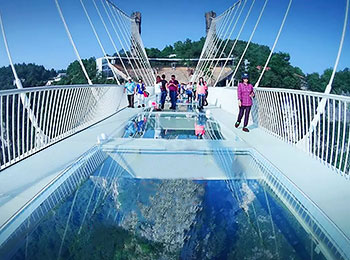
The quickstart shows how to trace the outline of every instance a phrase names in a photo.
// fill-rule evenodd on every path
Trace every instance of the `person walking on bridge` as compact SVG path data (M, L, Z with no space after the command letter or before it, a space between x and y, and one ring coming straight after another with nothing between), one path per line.
M136 84L133 82L131 77L129 77L127 82L124 87L124 93L127 92L127 96L128 102L129 103L128 107L133 108L134 106L134 97L136 88Z
M205 104L205 102L206 92L208 88L206 83L202 77L199 78L199 82L198 84L196 93L198 102L199 103L198 106L199 110L202 111L203 107Z
M161 77L158 75L156 78L155 87L156 103L157 112L158 111L162 110L160 109L161 105L161 92L162 92L161 88L162 84L161 81Z
M164 73L161 77L162 77L161 84L161 102L160 100L161 105L160 108L163 109L164 109L164 106L167 95L167 80L165 80L166 77Z
M137 90L138 107L139 109L142 105L142 107L145 107L144 98L145 100L144 91L146 90L145 85L142 80L143 79L139 79L139 82L136 87L137 88L136 92Z
M168 87L171 100L171 105L170 109L176 110L176 101L177 97L178 89L179 82L175 79L175 75L173 75L172 74L171 79L168 84Z
M235 124L235 127L238 128L244 115L245 115L243 128L242 130L249 133L249 129L247 127L248 124L250 111L253 103L252 100L255 94L254 93L252 84L249 83L249 76L247 73L243 73L242 78L242 82L238 84L237 93L238 99L239 113L237 121Z

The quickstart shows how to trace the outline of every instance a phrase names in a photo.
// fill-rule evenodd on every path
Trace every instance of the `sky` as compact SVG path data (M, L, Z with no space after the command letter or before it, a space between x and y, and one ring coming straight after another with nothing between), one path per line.
M54 0L0 0L0 12L2 16L12 57L15 63L32 62L44 66L49 69L64 69L76 58L58 14ZM275 51L288 52L291 56L291 65L300 67L304 73L322 72L326 69L334 66L342 31L345 14L346 0L294 0L289 14ZM205 35L205 13L212 10L219 15L232 5L236 1L224 0L178 0L174 1L162 0L144 0L122 1L112 0L116 5L128 14L139 10L142 14L142 32L141 36L145 47L153 47L161 49L179 40L183 41L188 38L192 40L198 40ZM101 51L81 7L79 0L59 0L74 40L82 57L87 58L104 56ZM252 41L261 44L272 47L289 0L269 0L263 16ZM84 0L95 24L107 53L114 53L114 49L109 40L92 4L92 0ZM255 5L240 39L247 40L253 28L264 0L256 0ZM350 22L348 20L346 36L338 70L350 66ZM0 67L9 65L2 37L0 35ZM242 24L247 7L237 25ZM237 29L232 35L238 34ZM249 6L252 0L247 0Z

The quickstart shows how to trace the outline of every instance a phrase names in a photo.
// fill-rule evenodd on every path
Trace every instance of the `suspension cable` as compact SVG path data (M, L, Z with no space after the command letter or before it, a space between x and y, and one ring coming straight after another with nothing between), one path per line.
M254 35L258 25L260 21L264 11L267 4L268 0L265 0L264 4L261 10L258 18L255 25L253 30L248 41L244 50L239 61L236 66L234 73L233 73L230 81L228 85L229 86L231 85L237 72L242 61L249 46ZM218 82L218 79L214 86L215 87ZM220 78L220 74L219 77L217 78Z
M85 76L87 80L89 85L93 85L93 84L89 76L83 63L79 53L73 39L67 24L64 17L63 13L60 6L58 2L58 0L55 0L56 6L59 13L61 19L63 23L67 34L73 48L79 63Z
M287 17L293 0L290 0L287 8L282 22L279 30L272 48L264 66L264 67L259 77L259 78L254 87L258 87L266 69L271 58L275 48L278 41L283 28Z
M84 0L80 0L82 7L92 29L98 43L109 66L110 67L114 66L110 63L110 62L108 58L107 54L101 42L94 25L91 19L83 1ZM113 75L116 80L119 86L120 84L120 82L114 70L112 68L112 71Z
M109 31L98 7L95 0L92 0L96 10L104 27L109 38L116 52L123 67L126 74L122 75L126 81L129 76L129 74L124 64L124 63L121 58L117 48L111 35Z

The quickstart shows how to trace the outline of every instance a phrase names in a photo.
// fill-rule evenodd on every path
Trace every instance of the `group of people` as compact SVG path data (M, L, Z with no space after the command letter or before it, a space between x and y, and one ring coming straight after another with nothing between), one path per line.
M149 93L146 90L145 84L142 79L139 79L138 83L136 85L135 81L134 83L131 77L129 77L127 82L124 87L124 92L128 93L127 94L128 103L128 107L130 107L134 108L134 101L135 95L136 95L138 103L138 107L145 107L145 97L148 97Z
M197 82L185 84L179 84L174 74L168 82L166 79L166 75L156 76L155 90L157 110L163 110L168 93L170 98L171 104L170 109L175 110L178 98L183 96L184 94L187 95L187 102L192 102L197 99L198 103L198 107L201 112L204 106L208 104L207 100L208 94L208 88L207 84L201 76L197 85ZM252 98L255 96L253 87L249 82L249 75L246 73L242 73L242 82L238 84L237 92L239 111L238 117L234 127L238 128L244 115L244 122L242 130L249 133L248 125L251 108L253 103ZM137 95L138 107L145 107L145 97L148 97L148 92L141 78L137 84L135 84L130 77L123 90L127 92L129 107L134 107L134 96Z
M167 96L169 96L171 105L170 104L170 109L175 110L177 102L185 96L187 97L187 102L191 103L196 100L198 101L198 106L199 110L202 110L204 106L208 104L207 100L208 94L208 88L207 84L201 76L197 85L197 82L185 84L183 82L181 85L173 74L168 82L166 79L166 76L164 74L161 76L157 76L155 84L156 106L158 111L164 109L165 103ZM136 95L138 107L145 107L145 97L148 97L149 94L146 90L144 82L140 78L138 83L133 82L132 78L128 78L128 82L123 86L125 87L124 92L128 93L127 94L128 102L128 107L134 107L135 99Z
M204 106L208 104L207 100L208 94L208 88L207 84L202 77L199 78L199 82L193 82L195 83L190 82L187 84L183 84L185 83L180 84L176 79L175 75L172 75L169 81L166 80L166 76L163 74L161 77L159 76L156 77L155 90L157 109L160 110L164 109L165 101L169 91L169 95L171 104L170 109L176 110L177 101L187 95L187 102L191 103L195 100L198 100L198 106L199 110L202 110Z

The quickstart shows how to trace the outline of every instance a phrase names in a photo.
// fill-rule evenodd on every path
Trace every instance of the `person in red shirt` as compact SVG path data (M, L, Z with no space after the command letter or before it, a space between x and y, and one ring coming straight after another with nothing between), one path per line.
M171 101L171 105L170 109L176 110L176 100L178 91L178 87L179 83L175 78L175 75L171 75L171 81L170 79L167 86L169 90L169 93Z
M247 127L248 124L250 111L253 103L252 100L255 94L254 93L252 84L249 83L249 75L245 72L242 76L242 81L238 86L237 92L239 109L239 113L237 121L235 124L235 127L238 128L241 122L243 115L245 115L244 121L244 125L242 130L249 133L249 129Z

